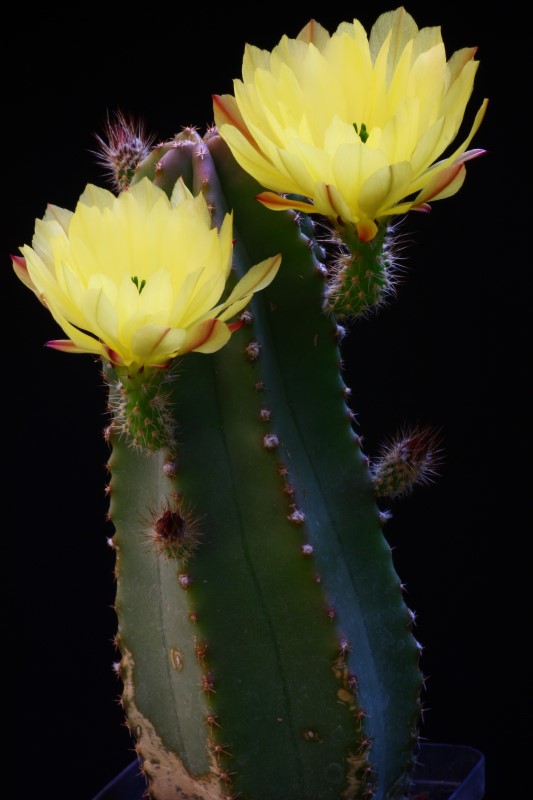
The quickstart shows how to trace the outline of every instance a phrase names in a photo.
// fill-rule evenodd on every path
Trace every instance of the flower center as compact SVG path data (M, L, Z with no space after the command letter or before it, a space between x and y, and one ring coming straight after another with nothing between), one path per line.
M132 281L135 285L138 290L139 294L141 293L146 284L146 280L144 279L143 278L139 285L139 280L137 276L132 276L131 279Z
M357 123L353 123L353 126L356 132L360 137L361 141L364 143L366 142L369 136L369 131L368 133L366 125L365 123L361 123L360 129L359 131Z

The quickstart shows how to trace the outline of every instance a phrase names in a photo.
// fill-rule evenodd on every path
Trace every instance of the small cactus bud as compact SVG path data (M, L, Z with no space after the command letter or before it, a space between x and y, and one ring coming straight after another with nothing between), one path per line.
M128 188L137 166L149 154L155 137L146 135L142 121L137 123L132 118L128 118L119 110L115 115L115 122L108 121L105 128L103 137L95 135L98 145L97 157L100 164L107 168L107 174L116 190L120 192Z
M383 447L380 457L371 465L371 474L375 492L379 496L384 496L392 498L403 496L411 492L416 484L426 484L432 481L437 472L436 468L440 462L440 450L435 432L429 429L414 429L403 433Z

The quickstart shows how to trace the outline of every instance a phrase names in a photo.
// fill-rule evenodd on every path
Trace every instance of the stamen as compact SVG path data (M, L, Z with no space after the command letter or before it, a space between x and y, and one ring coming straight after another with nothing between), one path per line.
M361 124L360 130L359 131L357 123L353 123L353 126L356 132L360 137L362 142L365 144L369 136L369 132L368 131L365 123Z
M140 294L145 286L146 284L146 280L144 279L143 278L139 286L139 280L137 276L132 276L131 279L134 284L138 290Z

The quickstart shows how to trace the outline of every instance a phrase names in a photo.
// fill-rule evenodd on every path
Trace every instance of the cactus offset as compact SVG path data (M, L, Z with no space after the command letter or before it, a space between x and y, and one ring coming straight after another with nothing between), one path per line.
M436 433L428 429L414 429L402 433L396 438L382 447L380 456L374 460L371 466L371 474L375 492L377 496L400 497L410 493L416 485L430 483L437 473L437 468L440 462L440 453Z

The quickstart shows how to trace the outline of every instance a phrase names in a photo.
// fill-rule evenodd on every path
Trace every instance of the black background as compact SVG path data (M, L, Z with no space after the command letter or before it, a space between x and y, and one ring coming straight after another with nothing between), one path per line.
M43 215L47 201L72 209L87 181L107 185L92 153L95 132L102 133L107 115L120 108L142 119L161 140L192 123L203 129L212 121L211 94L231 92L246 41L271 49L285 32L293 37L312 15L332 31L341 20L358 17L368 29L378 14L395 6L384 3L263 6L243 12L227 5L209 10L199 4L154 6L141 14L128 7L25 14L17 9L3 49L4 137L4 366L7 495L14 516L5 533L4 587L7 630L15 658L4 653L5 666L12 670L16 755L22 780L16 798L37 798L42 792L59 800L87 800L134 756L117 701L119 686L110 666L114 660L113 556L105 541L113 532L105 517L105 397L97 364L87 356L71 356L43 349L43 342L60 334L53 320L12 274L8 255L31 240L35 218ZM463 743L480 749L487 758L487 800L527 797L525 757L530 715L530 615L525 613L530 572L528 515L530 506L528 369L530 204L527 190L531 139L523 112L531 95L518 12L508 3L501 14L480 3L455 6L414 2L405 5L420 26L441 24L447 52L477 44L480 67L467 117L470 121L484 96L490 96L489 110L472 146L487 148L487 154L467 165L467 181L457 196L434 204L431 215L411 214L402 224L404 273L395 303L372 318L354 326L344 345L346 372L367 454L374 456L381 441L405 424L424 423L440 429L445 459L438 482L391 506L395 516L386 529L410 607L418 613L416 635L424 647L422 666L428 677L423 735L431 741Z

